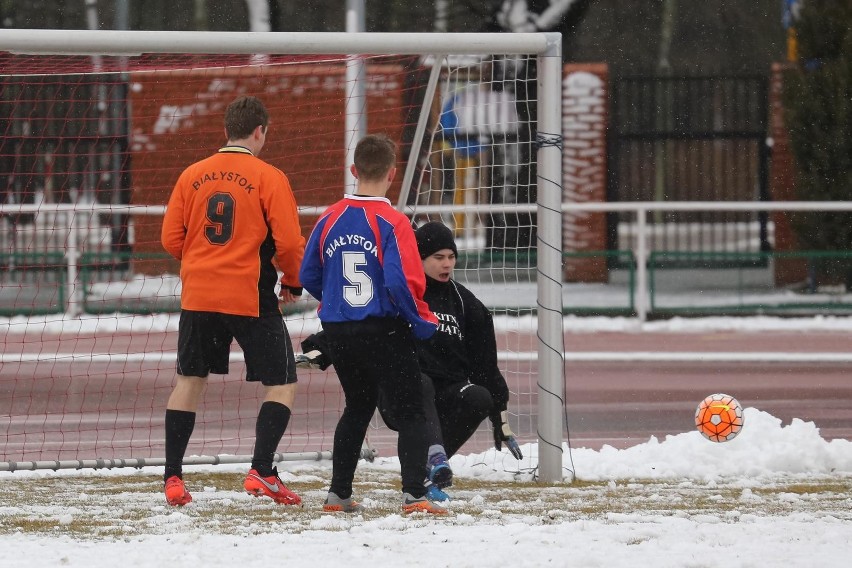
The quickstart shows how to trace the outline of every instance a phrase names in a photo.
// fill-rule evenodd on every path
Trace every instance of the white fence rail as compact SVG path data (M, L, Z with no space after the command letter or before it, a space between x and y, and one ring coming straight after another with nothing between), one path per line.
M649 244L651 233L647 218L649 212L662 211L784 211L852 211L852 201L835 202L627 202L605 203L562 203L562 212L627 212L635 215L636 224L633 253L636 260L636 290L635 307L638 319L643 322L648 316L649 306L647 261L652 250ZM50 204L28 205L18 204L14 205L0 205L0 215L10 215L28 213L66 214L64 218L68 224L64 252L67 275L67 315L74 316L80 313L81 305L78 282L80 251L78 216L106 213L110 214L161 215L165 212L165 206L150 205ZM472 205L444 205L440 206L417 206L417 214L462 213L481 213L482 206ZM488 213L533 213L537 211L537 205L488 205ZM301 207L300 215L313 216L322 212L325 207Z
M636 289L635 308L638 320L643 321L647 319L650 303L648 285L648 258L652 251L649 244L651 234L647 218L649 212L664 211L668 212L681 211L758 211L762 212L779 211L785 212L802 211L852 211L852 201L805 201L747 202L734 201L726 202L714 202L696 201L694 202L658 202L562 203L561 212L626 212L634 214L636 221L633 253L636 261ZM472 213L481 211L481 206L420 206L416 208L418 214L446 213L455 211ZM489 212L500 213L538 212L538 208L533 205L522 207L510 205L502 206L489 204Z

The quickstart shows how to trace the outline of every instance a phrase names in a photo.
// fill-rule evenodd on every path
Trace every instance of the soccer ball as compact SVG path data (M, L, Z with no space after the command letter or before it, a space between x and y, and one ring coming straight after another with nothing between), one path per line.
M718 393L706 397L698 406L695 413L695 421L696 427L701 434L709 440L715 442L724 442L729 441L736 437L742 428L743 424L743 411L739 402L733 397L726 394Z

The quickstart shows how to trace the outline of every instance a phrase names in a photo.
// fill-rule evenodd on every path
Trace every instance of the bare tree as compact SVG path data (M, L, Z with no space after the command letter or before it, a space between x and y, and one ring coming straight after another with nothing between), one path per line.
M247 5L249 20L249 30L255 32L266 32L271 31L271 16L272 8L270 0L245 0Z
M581 0L549 0L549 4L544 6L542 2L529 2L525 0L504 0L496 16L497 22L504 30L514 32L530 32L555 30L559 27L564 17Z

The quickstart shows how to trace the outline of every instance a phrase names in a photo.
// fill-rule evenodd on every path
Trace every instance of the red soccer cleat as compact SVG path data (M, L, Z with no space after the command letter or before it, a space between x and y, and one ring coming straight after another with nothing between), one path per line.
M175 475L168 478L165 482L164 491L166 498L168 504L174 506L182 506L192 502L192 496L186 489L183 480L179 477Z
M244 480L244 487L246 492L257 497L267 496L273 499L276 503L288 505L301 505L301 499L298 495L289 490L283 483L278 476L277 468L273 468L271 476L265 477L260 476L255 469L251 469Z

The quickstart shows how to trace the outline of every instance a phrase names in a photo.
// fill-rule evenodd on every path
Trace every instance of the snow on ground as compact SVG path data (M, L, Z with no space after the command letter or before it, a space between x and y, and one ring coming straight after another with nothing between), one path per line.
M672 318L663 320L642 322L633 317L597 317L563 316L563 329L566 333L613 332L679 332L734 331L754 332L767 331L793 331L797 332L820 331L852 332L852 316L778 317L774 316L730 317ZM67 334L83 334L134 332L143 333L176 332L179 319L178 312L149 315L108 314L84 314L71 318L58 314L24 317L0 318L0 326L8 333ZM528 315L518 317L498 315L493 318L497 331L514 331L535 333L537 322L536 316ZM291 335L310 334L320 329L320 323L314 311L290 315L285 318Z
M399 494L391 488L398 475L398 459L384 458L360 465L356 478L378 480L358 486L358 497L374 512L357 515L318 515L328 480L329 464L322 462L282 464L282 478L305 497L304 513L295 514L231 490L214 487L194 488L196 501L181 510L164 507L156 470L28 472L0 473L5 492L0 490L0 566L68 566L85 568L144 567L306 566L387 567L483 566L676 567L846 567L852 550L852 441L822 439L815 425L797 420L788 425L757 408L747 408L743 432L731 442L715 445L693 431L619 450L606 446L599 451L565 447L563 469L576 471L577 481L547 488L511 471L512 458L505 452L455 456L452 461L457 480L447 518L403 517L396 507ZM146 483L143 493L119 487L100 495L106 477L137 475ZM101 536L73 530L75 522L107 519L113 530ZM188 485L205 473L234 471L234 479L242 479L239 466L198 467L187 470ZM499 482L518 489L480 488L473 481ZM38 527L30 531L12 527L24 518ZM69 488L44 497L38 489L57 486ZM536 456L536 444L526 444L523 452ZM87 496L74 486L85 481Z

